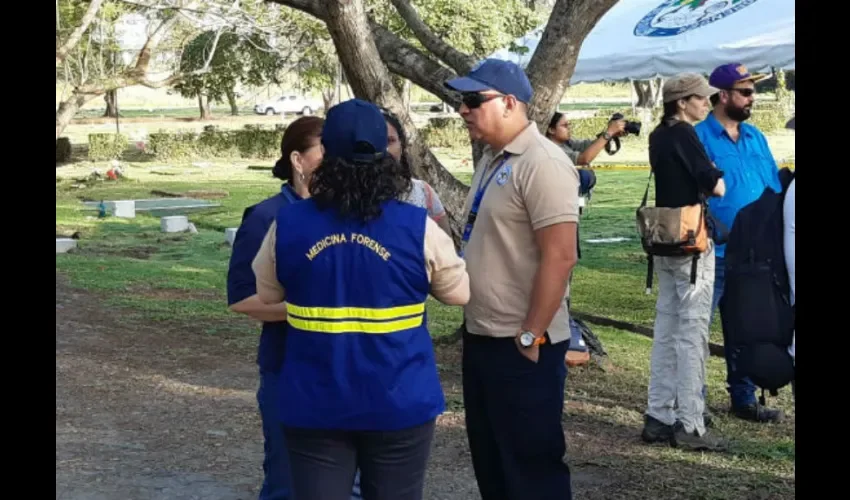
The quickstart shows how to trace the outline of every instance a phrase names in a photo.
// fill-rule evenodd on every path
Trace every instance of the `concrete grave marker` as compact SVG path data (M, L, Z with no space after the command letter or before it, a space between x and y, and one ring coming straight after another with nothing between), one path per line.
M117 217L128 218L135 218L135 200L117 200L112 202L111 202L113 210L113 215Z
M56 253L67 253L68 251L77 247L77 240L70 238L56 238Z
M190 229L189 222L187 216L167 216L161 218L161 228L163 232L168 233L184 232Z
M232 246L234 243L236 235L238 228L226 228L225 231L225 238L228 243Z

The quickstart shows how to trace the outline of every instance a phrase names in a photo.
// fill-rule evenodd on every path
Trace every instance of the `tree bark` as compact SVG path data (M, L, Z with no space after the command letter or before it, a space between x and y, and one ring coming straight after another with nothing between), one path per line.
M211 113L209 101L203 94L198 94L198 100L200 115L200 120L209 120L211 117Z
M403 105L405 109L409 114L410 110L410 81L396 75L393 75L392 78L393 83L396 90L399 94L402 100Z
M56 49L56 64L57 66L63 62L68 54L79 42L85 32L92 23L101 7L103 0L92 0L78 27L76 27L64 44Z
M369 25L376 45L381 58L391 72L407 79L449 104L456 109L461 105L458 95L443 86L443 82L457 76L455 72L443 66L415 47L376 22L370 20ZM266 0L266 1L283 5L299 10L327 23L327 13L320 0Z
M334 105L334 101L336 97L336 92L335 88L326 88L321 91L323 102L325 112Z
M108 91L104 94L104 100L106 104L106 109L103 117L110 118L118 118L117 101L117 89L112 90Z
M466 73L472 68L476 61L470 56L459 51L445 42L437 36L433 32L421 18L408 0L391 0L394 6L407 25L426 49L460 74Z
M461 212L468 188L443 167L431 152L416 129L398 93L395 89L386 66L382 62L361 0L328 0L326 4L326 24L333 40L348 82L357 97L374 102L389 109L398 116L409 138L409 153L415 175L432 185L439 193L451 219L455 240L459 239L459 233Z
M574 70L583 41L602 16L615 4L618 0L558 0L555 4L539 43L526 70L527 75L534 90L534 94L529 111L529 118L536 122L540 131L544 133L548 122L564 94Z
M226 90L226 96L228 100L229 105L231 109L231 116L239 116L239 108L236 99L235 93L233 89Z
M64 130L71 121L75 115L84 104L101 94L81 94L74 91L70 97L59 105L56 114L56 139L58 140Z
M659 96L661 89L658 79L654 79L652 80L636 80L632 82L638 98L638 101L635 107L646 108L652 108L656 106L660 96Z
M409 80L458 110L460 105L459 96L445 87L444 82L455 77L456 73L440 64L401 38L367 17L361 0L337 0L325 2L318 0L265 0L297 9L325 22L329 29L353 91L356 95L389 108L400 117L410 140L410 153L415 175L429 182L439 193L450 215L457 242L462 224L460 214L468 189L441 165L421 140L391 83L386 70ZM535 92L528 114L543 132L552 113L563 95L573 71L583 40L602 16L618 0L557 0L539 45L526 71ZM473 147L474 159L480 157L480 145Z

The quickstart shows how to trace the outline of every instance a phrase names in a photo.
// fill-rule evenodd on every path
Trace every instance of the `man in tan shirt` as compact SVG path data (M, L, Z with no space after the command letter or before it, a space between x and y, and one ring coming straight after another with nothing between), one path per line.
M576 232L579 216L577 170L561 148L544 137L526 115L533 91L523 69L506 61L486 60L466 76L449 81L445 85L462 93L461 113L472 139L483 141L487 146L476 170L465 206L466 226L461 244L470 278L471 298L465 309L463 376L466 425L475 474L483 500L572 499L569 468L564 461L565 442L561 420L566 372L564 361L570 335L566 297L569 276L577 260Z

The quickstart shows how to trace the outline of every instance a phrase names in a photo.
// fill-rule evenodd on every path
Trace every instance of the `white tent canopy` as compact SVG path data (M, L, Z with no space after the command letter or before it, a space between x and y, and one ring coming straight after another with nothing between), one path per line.
M602 17L582 45L571 83L649 79L657 77L668 77L681 72L710 73L717 65L733 62L744 64L752 72L764 72L773 67L780 69L795 69L795 0L621 0ZM514 61L524 67L530 61L545 27L541 26L515 41L515 45L528 47L528 51L522 56L505 48L495 53L491 57Z

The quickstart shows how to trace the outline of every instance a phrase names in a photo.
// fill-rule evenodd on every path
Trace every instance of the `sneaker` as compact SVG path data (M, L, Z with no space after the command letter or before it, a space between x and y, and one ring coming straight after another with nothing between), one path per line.
M768 408L758 403L755 403L744 407L732 408L732 413L737 417L746 420L762 423L780 423L784 418L784 412L781 410Z
M645 424L641 436L642 440L648 443L665 442L669 443L672 440L675 426L666 424L655 418L647 415L645 417Z
M720 452L728 450L728 443L723 439L709 431L700 436L695 431L691 432L686 432L681 422L677 422L675 427L671 444L675 447L693 451L713 451Z

